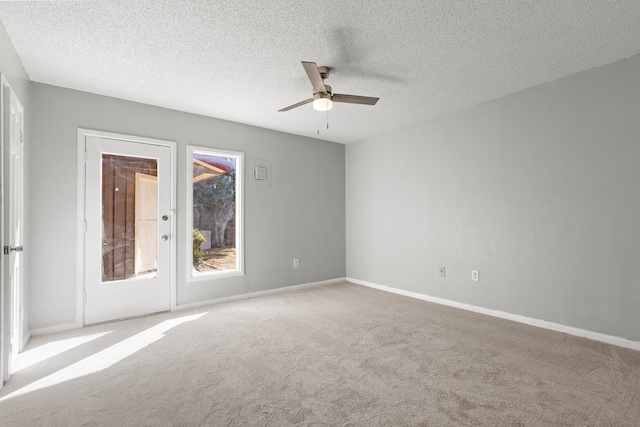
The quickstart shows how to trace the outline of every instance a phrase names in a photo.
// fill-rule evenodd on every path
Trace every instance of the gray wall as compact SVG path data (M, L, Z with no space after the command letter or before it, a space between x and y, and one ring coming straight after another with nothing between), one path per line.
M634 57L546 84L407 128L347 146L347 277L621 337L636 341L640 340L640 96L640 56ZM471 269L479 270L480 282L470 281ZM447 266L447 278L438 277L438 266Z
M25 166L29 164L31 144L31 87L29 79L21 61L16 52L8 36L4 27L0 24L0 73L2 73L20 100L25 110L24 121L25 132L24 135L24 158ZM21 304L25 314L21 328L25 336L29 333L29 305L27 302L29 299L29 291L30 271L29 266L31 254L29 246L25 244L25 252L23 252L24 270L23 281L23 293L21 296ZM29 203L30 177L25 173L24 192L24 206L25 212L29 213ZM29 218L27 214L24 225L25 242L28 242L30 230L29 223Z
M33 83L33 151L29 171L32 177L31 210L32 238L32 273L31 328L42 328L74 322L76 314L76 256L77 128L83 128L176 141L178 145L177 280L177 301L179 305L240 294L345 277L345 145L286 134L239 124L47 85ZM245 276L185 283L187 239L185 214L187 175L186 148L187 144L245 152ZM248 185L249 161L253 158L269 160L272 165L271 188L256 188ZM300 269L292 269L292 258L300 258Z

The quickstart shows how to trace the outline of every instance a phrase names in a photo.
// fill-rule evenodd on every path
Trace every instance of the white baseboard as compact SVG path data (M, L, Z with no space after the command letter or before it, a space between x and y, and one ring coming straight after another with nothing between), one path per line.
M272 294L291 291L343 282L348 279L344 278L339 278L322 281L290 286L261 291L240 294L231 296L185 304L177 305L174 310L182 310L223 303L246 299L255 298Z
M199 301L191 303L176 305L172 311L177 311L211 305L218 304L240 300L249 298L248 293L244 293L231 296L207 300Z
M633 341L623 338L577 328L543 320L477 306L418 293L403 290L347 277L346 281L359 285L426 301L461 309L487 315L517 322L558 332L564 333L630 349L640 351L640 342Z
M30 333L31 336L44 335L53 333L62 332L74 329L81 328L83 325L80 323L73 322L64 324L41 328L32 329Z
M31 331L27 331L27 333L23 336L21 344L20 351L21 352L23 351L26 345L30 339L32 335Z
M346 277L334 279L291 286L262 291L241 294L220 298L179 305L174 308L175 311L222 303L258 297L276 293L285 292L301 289L331 284L346 281ZM81 322L70 323L41 328L33 329L27 334L26 341L32 336L42 335L66 331L83 327Z
M342 277L343 278L339 278L328 280L296 285L268 290L255 292L248 294L250 298L254 298L272 294L291 291L308 288L326 285L338 283L346 281L346 278Z

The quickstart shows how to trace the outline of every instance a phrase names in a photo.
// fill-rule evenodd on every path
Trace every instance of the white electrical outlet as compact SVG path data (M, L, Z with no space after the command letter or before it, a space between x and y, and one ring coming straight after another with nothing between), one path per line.
M297 259L293 259L293 268L299 268L300 265L299 260L300 259L295 258Z
M439 273L440 277L446 277L446 271L445 267L439 267Z
M479 280L479 272L476 270L472 270L471 275L471 280L474 281L478 282Z

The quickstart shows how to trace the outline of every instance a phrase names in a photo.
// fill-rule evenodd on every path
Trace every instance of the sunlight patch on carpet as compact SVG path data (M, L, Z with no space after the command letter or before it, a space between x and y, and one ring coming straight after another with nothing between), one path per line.
M15 397L39 390L102 371L110 367L164 337L166 332L179 325L187 322L196 320L207 314L206 312L193 315L167 320L105 349L97 353L13 392L0 400L5 401Z
M100 333L51 342L30 350L23 352L18 359L12 373L20 372L23 369L30 367L45 360L52 358L67 351L111 333L111 331Z

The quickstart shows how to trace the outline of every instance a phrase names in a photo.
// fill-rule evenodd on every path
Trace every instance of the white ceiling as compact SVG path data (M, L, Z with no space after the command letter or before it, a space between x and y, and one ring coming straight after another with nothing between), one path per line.
M32 80L297 134L346 143L389 131L533 86L640 53L640 1L636 0L394 0L295 0L232 0L114 1L1 1L0 17ZM326 130L326 113L315 112L309 104L282 114L276 110L312 96L311 86L301 64L302 59L333 68L328 82L336 93L381 97L376 106L337 104L328 114L330 129Z

